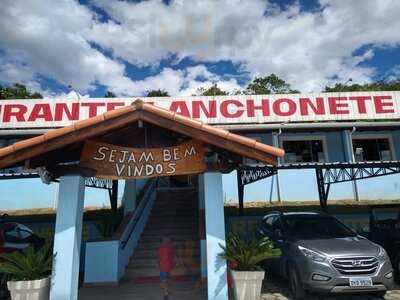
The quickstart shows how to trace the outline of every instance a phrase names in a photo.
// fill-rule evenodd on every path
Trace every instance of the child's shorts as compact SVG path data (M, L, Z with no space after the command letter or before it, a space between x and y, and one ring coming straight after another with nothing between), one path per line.
M160 278L161 282L163 282L167 281L170 276L170 272L166 272L160 271Z

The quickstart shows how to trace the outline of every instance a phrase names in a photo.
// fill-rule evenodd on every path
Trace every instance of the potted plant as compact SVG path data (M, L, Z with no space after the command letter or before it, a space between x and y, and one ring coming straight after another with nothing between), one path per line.
M2 260L0 263L0 273L8 275L10 279L7 283L7 285L13 300L18 299L45 300L49 299L50 283L50 278L52 267L53 256L50 247L46 246L36 251L31 245L25 252L20 252L18 251L1 255Z
M281 255L281 251L275 248L271 241L267 238L243 238L237 234L230 234L226 241L226 246L220 245L223 250L220 256L228 261L230 266L230 270L233 282L234 292L234 296L236 300L259 300L261 296L262 282L266 272L261 268L260 264L267 259L279 256Z

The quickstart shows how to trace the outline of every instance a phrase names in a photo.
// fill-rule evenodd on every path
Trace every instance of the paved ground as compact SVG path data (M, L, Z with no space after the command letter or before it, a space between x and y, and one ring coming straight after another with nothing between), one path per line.
M271 278L264 281L263 289L263 293L262 300L291 300L290 292L289 291L288 282L282 279L274 277L276 278ZM400 300L400 286L396 286L394 290L388 292L384 298L378 297L371 295L365 294L353 295L345 294L347 295L327 296L323 296L311 295L307 297L307 300L384 300Z
M134 284L131 282L123 282L117 286L95 286L80 288L79 295L79 300L159 300L163 299L161 290L159 284ZM170 300L206 300L205 292L195 286L194 282L179 283L171 283L171 295Z
M160 288L158 284L136 284L128 281L116 286L94 286L82 288L79 293L79 300L154 300L163 299ZM172 294L169 300L206 300L206 291L196 286L194 282L171 283ZM291 300L287 282L278 278L264 280L262 300ZM307 297L307 300L384 300L400 300L400 286L397 286L393 291L389 291L384 298L379 298L368 294L356 295L328 296L318 296L314 295Z

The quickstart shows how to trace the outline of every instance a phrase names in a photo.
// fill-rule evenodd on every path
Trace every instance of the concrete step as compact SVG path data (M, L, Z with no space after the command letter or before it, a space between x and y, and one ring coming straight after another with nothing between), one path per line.
M158 216L154 215L149 218L147 223L145 224L160 224L163 226L167 224L178 224L180 225L194 223L198 223L198 218L194 215L183 215L179 216L173 215L168 216Z
M152 225L158 225L162 227L170 225L183 226L187 224L198 224L198 220L197 220L196 216L191 215L175 216L171 215L170 217L166 217L154 216L150 219L147 221L146 226L151 224Z
M155 236L171 235L175 236L184 235L193 235L197 234L199 230L198 229L197 227L184 227L186 228L178 227L169 227L165 228L159 227L153 227L151 228L146 228L143 233L142 236L148 236L153 235L151 236L157 235Z
M174 198L174 196L170 197L159 197L156 199L155 206L161 205L159 206L179 205L189 205L198 206L198 196L194 194L190 194L192 195L185 195L178 198Z
M135 257L129 262L128 267L130 268L143 267L147 267L151 268L155 267L158 268L158 260L157 256L153 256L155 257L149 257L135 258ZM178 258L177 263L183 262L199 262L200 260L199 254L198 256L177 256Z
M136 259L145 258L153 258L157 256L157 253L158 247L156 247L152 249L144 249L136 250L133 256L132 260ZM177 253L177 257L187 257L193 255L198 256L200 255L200 251L199 247L193 247L191 248L181 248L183 249L178 248L176 251Z
M157 268L151 268L141 267L129 268L129 266L126 270L125 274L125 278L129 279L133 279L139 277L158 277L160 273L159 269ZM199 272L200 268L199 264L198 266L195 266L189 270L190 269L180 266L178 266L173 269L171 273L172 276L187 275L197 275Z
M148 242L141 242L137 247L135 252L138 251L154 251L158 250L161 244L161 241L150 241ZM187 247L187 241L181 240L182 241L178 241L174 240L173 243L176 248L180 248ZM194 242L196 243L192 246L195 248L200 248L200 243L197 241Z
M199 265L200 257L199 229L198 220L198 194L196 189L163 189L157 191L157 198L153 207L146 225L132 258L126 269L126 278L153 276L159 276L157 252L161 244L162 236L170 236L177 251L178 260L188 265ZM188 273L188 268L182 267L176 267L174 271L176 275L184 275Z
M169 226L167 227L174 226L178 226L176 227L182 226L186 227L189 225L194 225L198 224L198 219L194 216L182 216L180 217L172 216L168 218L153 216L153 218L149 219L147 223L146 222L146 227L151 225L152 226L158 226L162 227Z
M162 213L164 214L153 215L149 218L146 224L161 223L162 225L167 224L175 224L180 223L178 224L187 223L193 223L198 221L198 217L194 214L179 214L181 215L174 213Z
M193 214L197 212L198 208L194 206L189 205L185 205L179 206L178 205L170 206L165 205L165 207L159 206L153 207L151 211L152 214L161 214L169 211L173 211L177 213L185 214L189 213Z
M175 235L184 235L193 234L197 232L197 228L193 227L179 227L173 226L175 227L170 226L172 227L160 227L156 228L156 227L149 228L145 228L145 229L142 235L160 235L160 236L164 234Z
M184 194L197 193L197 189L195 188L187 188L183 189L175 188L171 188L167 189L158 189L158 195L173 195L178 196Z
M156 199L156 204L173 203L182 203L180 202L197 204L198 202L198 198L197 193L181 193L183 194L175 195L159 195Z
M146 224L146 226L144 230L148 230L151 231L163 229L166 230L178 230L176 231L183 230L197 230L199 226L194 222L166 222L168 223L163 223L161 224L151 223Z
M137 277L148 277L159 276L160 272L158 268L131 268L128 266L125 271L125 275L124 278L129 279L133 279Z
M198 198L198 194L196 193L183 193L179 194L173 194L169 195L163 194L157 196L156 200L157 202L155 203L173 203L184 202L195 203Z
M151 213L153 218L154 215L155 216L179 216L195 216L197 213L197 211L193 209L176 209L173 207L171 207L167 209L159 209L161 210L152 209Z
M193 240L199 240L198 235L193 234L191 235L177 235L179 236L172 235L168 235L171 239L174 245L178 242L185 242ZM147 244L145 243L161 243L162 239L163 236L167 236L165 235L147 235L143 236L143 234L139 242L139 247L141 243Z
M147 222L145 228L156 226L157 227L174 227L172 226L179 227L197 227L198 225L198 221L193 218L183 219L175 219L171 218L169 221L157 219L156 218L152 220Z

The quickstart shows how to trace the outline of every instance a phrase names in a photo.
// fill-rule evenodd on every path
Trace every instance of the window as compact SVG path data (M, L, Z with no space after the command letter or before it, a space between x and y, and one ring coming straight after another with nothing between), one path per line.
M245 157L243 159L243 164L249 166L255 166L260 164L255 160ZM262 143L262 141L261 136L250 135L246 135L247 137L255 140L261 143Z
M289 236L295 239L302 239L306 240L315 239L324 239L337 238L354 237L356 234L336 219L329 216L325 216L317 215L311 214L313 215L290 215L284 216L283 220L284 224Z
M400 208L398 207L385 207L379 208L381 207L377 207L373 208L373 214L375 221L385 221L387 220L400 221Z
M325 157L323 145L323 140L284 140L282 143L284 149L286 153L285 156L285 162L289 163L298 162L325 162Z
M267 218L263 220L264 226L264 228L270 231L272 230L273 226L273 225L278 218L277 215L272 215L274 216L267 217Z
M389 161L393 159L389 139L387 138L375 138L367 139L353 138L353 149L354 153L355 161Z
M13 144L21 140L22 139L0 139L0 148L8 146ZM23 171L23 167L14 167L16 168L12 168L2 169L0 170L0 174L15 173L21 172Z

